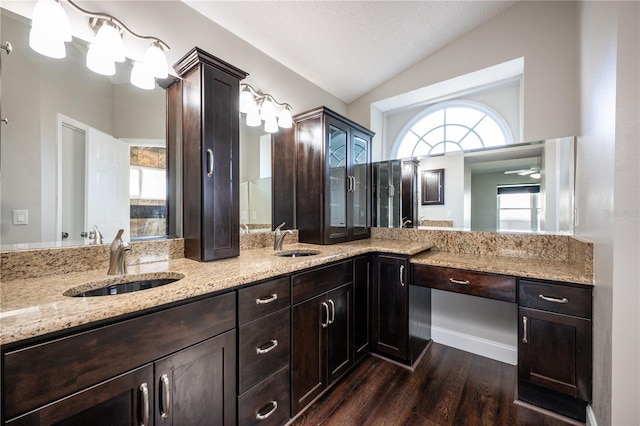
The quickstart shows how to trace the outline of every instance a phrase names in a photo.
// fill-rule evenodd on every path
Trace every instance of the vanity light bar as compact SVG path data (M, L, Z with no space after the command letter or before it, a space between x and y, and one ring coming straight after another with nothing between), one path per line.
M248 84L242 82L239 104L240 113L246 113L246 124L251 127L260 126L263 120L265 123L265 131L271 133L277 132L279 128L291 128L293 123L292 120L292 108L290 104L278 102L271 94L265 93L258 91ZM279 114L276 114L276 107L280 108Z
M135 72L132 71L131 82L138 87L145 89L153 89L155 85L155 78L166 78L168 74L168 63L164 52L170 49L168 45L157 37L140 35L129 28L121 21L109 14L85 10L70 0L38 0L33 12L29 43L31 48L39 53L52 58L62 58L66 56L65 42L71 41L71 32L69 20L62 6L63 2L78 12L89 18L88 24L96 36L89 45L89 50L87 54L87 67L93 71L105 75L113 75L115 71L115 62L122 62L126 59L124 55L125 51L123 37L125 33L135 38L150 41L150 45L142 59L134 61Z

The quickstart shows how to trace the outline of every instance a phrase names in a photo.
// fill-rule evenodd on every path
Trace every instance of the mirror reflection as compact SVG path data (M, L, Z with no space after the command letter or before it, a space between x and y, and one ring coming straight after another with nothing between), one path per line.
M239 172L240 180L240 232L245 233L268 232L272 230L272 145L272 135L266 132L262 126L250 127L241 118L240 123L240 168Z
M158 87L150 91L138 89L129 83L130 61L120 64L115 76L107 77L92 72L85 67L87 43L77 38L67 45L67 58L57 60L45 57L31 50L28 44L29 20L2 8L1 15L2 40L10 41L14 47L13 53L2 61L2 93L3 115L9 118L11 124L2 127L2 205L0 233L3 250L88 244L92 242L92 231L96 225L107 243L112 240L118 228L125 228L124 239L151 238L166 235L166 212L165 91Z
M538 233L573 234L575 137L565 137L470 152L455 152L444 155L417 158L421 164L410 180L403 179L402 160L391 160L375 164L373 171L378 170L376 205L376 226L389 227L412 226L430 226L481 231L529 232ZM419 195L424 191L422 180L424 171L442 170L447 178L442 181L445 204L422 203L422 196L414 197L418 206L418 217L413 217L401 208L402 192L411 191L416 182ZM412 224L405 223L408 217Z

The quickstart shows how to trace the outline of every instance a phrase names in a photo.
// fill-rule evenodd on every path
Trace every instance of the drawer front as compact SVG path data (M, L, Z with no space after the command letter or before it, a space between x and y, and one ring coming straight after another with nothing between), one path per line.
M289 364L290 352L290 309L286 308L282 310L241 326L239 330L239 393L243 393L267 377Z
M238 316L240 325L254 320L260 317L277 311L290 305L290 282L289 277L284 277L269 281L242 289L238 291Z
M187 304L57 339L53 341L8 352L4 356L4 381L5 418L11 418L37 407L90 386L231 329L235 327L236 298L234 292Z
M248 392L238 397L238 424L243 425L270 425L279 426L287 423L290 418L289 410L290 402L289 367L287 366L277 373L253 388Z
M413 264L413 279L412 284L431 288L510 302L516 302L516 278L509 276L475 272L449 268L418 264Z
M519 292L519 305L568 315L576 316L588 319L592 318L592 290L589 288L583 288L553 283L549 283L530 281L521 279L518 284Z
M316 269L298 274L292 277L292 303L297 303L326 292L353 281L353 260L348 261Z

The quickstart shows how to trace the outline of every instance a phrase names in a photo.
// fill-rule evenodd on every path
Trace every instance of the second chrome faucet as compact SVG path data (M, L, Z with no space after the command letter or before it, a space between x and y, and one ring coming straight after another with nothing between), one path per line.
M293 235L293 231L292 230L288 230L282 231L283 226L284 228L285 222L284 222L277 226L274 232L274 250L277 251L281 251L282 249L284 239L287 234L289 235Z

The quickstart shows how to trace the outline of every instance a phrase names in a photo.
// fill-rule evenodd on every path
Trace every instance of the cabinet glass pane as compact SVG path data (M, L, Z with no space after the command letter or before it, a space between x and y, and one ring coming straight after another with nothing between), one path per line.
M347 231L347 136L347 132L333 126L329 126L329 191L331 236L337 236L346 235Z
M368 160L369 156L368 149L368 141L358 136L354 136L352 152L353 160L353 176L355 179L353 191L353 230L354 234L366 233L368 229L369 223L368 208L369 202L369 180L368 175L370 166Z

